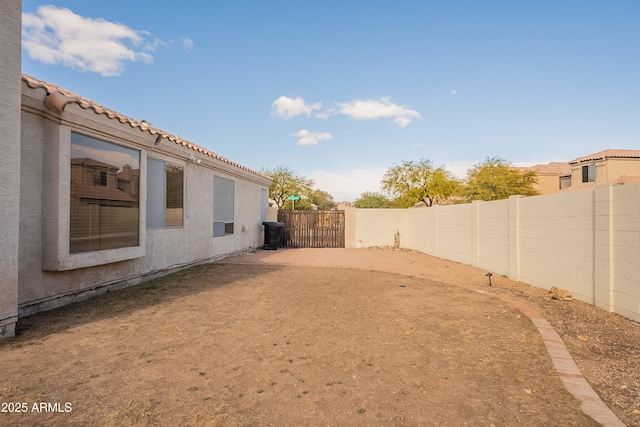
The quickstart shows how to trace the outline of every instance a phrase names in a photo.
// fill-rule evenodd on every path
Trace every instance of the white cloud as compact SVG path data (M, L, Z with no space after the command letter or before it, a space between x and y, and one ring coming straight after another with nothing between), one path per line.
M322 170L316 170L306 175L314 180L315 184L315 188L325 191L332 195L335 202L346 201L355 201L363 192L367 191L380 192L380 182L387 168L383 169L358 169L333 172Z
M319 141L332 139L332 135L328 132L319 132L315 133L311 132L306 129L303 129L298 132L291 135L296 136L300 138L297 145L305 146L318 144Z
M192 50L194 45L193 41L190 38L186 37L182 37L181 40L183 44L184 49L187 50Z
M174 42L173 40L166 41L159 38L154 38L152 43L147 43L145 46L145 50L151 51L155 51L158 47L168 48L172 46Z
M404 127L411 123L412 120L421 118L420 114L416 111L403 106L392 103L389 97L383 97L378 100L356 100L349 102L339 104L340 109L340 113L346 115L352 119L357 120L374 120L382 118L394 118L394 122L401 127Z
M453 96L457 95L458 93L455 89L453 90L451 90L450 94Z
M103 19L86 18L78 15L68 9L47 5L39 7L35 13L23 13L23 24L22 37L23 45L30 57L48 64L61 64L86 71L94 72L104 76L117 76L122 74L125 61L152 63L153 59L152 55L133 48L143 44L143 36L149 33L132 29L122 24L107 21Z
M281 96L272 103L272 115L283 119L288 120L299 115L305 115L309 118L313 111L321 109L321 102L310 104L306 103L302 97L290 98L285 96Z

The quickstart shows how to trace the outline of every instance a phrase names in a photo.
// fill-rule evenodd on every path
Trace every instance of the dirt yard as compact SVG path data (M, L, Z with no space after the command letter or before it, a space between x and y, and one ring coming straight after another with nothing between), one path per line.
M627 426L640 425L640 381L640 326L575 301L550 301L544 292L494 275L491 289L482 270L412 252L375 249L280 250L233 257L219 263L196 267L136 287L110 293L79 304L21 319L17 337L0 343L0 425L210 425L241 426L356 425L583 426L598 425L581 412L579 403L564 389L533 323L508 303L477 293L476 289L511 295L534 304L559 331L587 379Z

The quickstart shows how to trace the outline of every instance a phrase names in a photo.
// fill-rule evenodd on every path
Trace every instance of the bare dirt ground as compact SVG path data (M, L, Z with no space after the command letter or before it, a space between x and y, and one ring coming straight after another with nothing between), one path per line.
M414 252L377 249L282 249L229 258L220 263L200 266L135 287L110 293L79 304L21 319L17 337L0 343L0 411L0 425L331 425L474 425L588 426L597 424L580 411L580 404L564 389L533 323L508 303L473 291L477 289L510 295L535 305L559 332L586 377L610 408L629 426L640 426L640 377L640 325L576 301L551 301L545 292L495 275L490 289L484 271Z

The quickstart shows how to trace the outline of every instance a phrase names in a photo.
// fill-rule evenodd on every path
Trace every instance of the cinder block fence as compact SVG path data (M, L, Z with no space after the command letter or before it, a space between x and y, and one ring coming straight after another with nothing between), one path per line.
M640 322L640 184L624 185L602 184L593 189L530 197L514 196L506 200L416 209L349 209L347 213L347 237L346 247L394 246L399 238L399 247L416 250L435 256L475 266L545 289L555 286L571 291L577 299Z

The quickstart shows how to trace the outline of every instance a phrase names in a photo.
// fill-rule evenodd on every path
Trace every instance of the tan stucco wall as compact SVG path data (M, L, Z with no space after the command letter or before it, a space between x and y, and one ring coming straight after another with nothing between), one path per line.
M640 176L640 158L615 158L613 159L607 159L607 165L603 175L604 182L614 183L616 179L623 175L632 176Z
M553 194L559 192L559 177L556 175L543 175L539 174L537 177L539 182L533 185L533 188L538 191L541 195L546 194Z
M18 311L18 257L20 182L20 110L21 76L20 72L21 62L21 1L1 1L0 6L0 62L2 69L0 76L0 154L0 180L2 184L0 188L0 251L0 339L14 335Z
M20 221L19 304L20 316L51 308L113 288L131 285L179 269L247 250L261 245L261 189L268 189L270 180L165 140L156 146L154 136L73 104L68 104L61 118L43 108L44 89L29 89L25 84L23 88L22 137L22 157ZM140 247L74 254L68 253L70 171L69 148L71 130L141 150L140 199ZM146 230L146 163L147 155L184 166L184 224L183 228ZM213 237L213 175L234 180L234 231L232 235ZM191 153L201 160L199 164L188 160Z
M356 209L355 234L355 246L392 245L395 230L401 230L401 247L412 249L471 265L546 289L556 286L571 291L576 298L608 311L612 311L636 321L640 321L640 184L615 185L601 184L593 189L531 197L513 196L507 200L418 209L396 210Z

